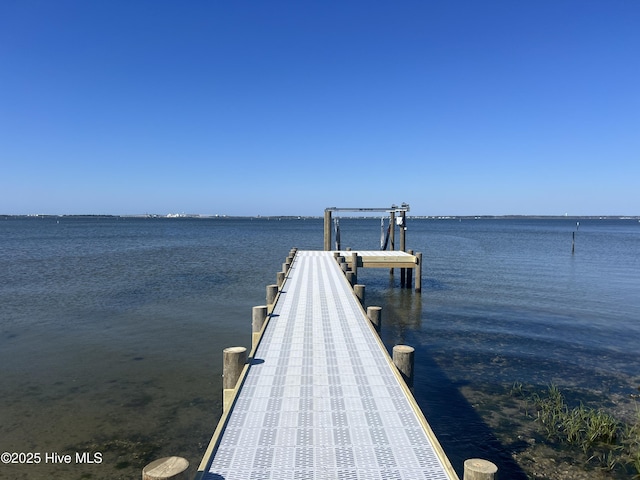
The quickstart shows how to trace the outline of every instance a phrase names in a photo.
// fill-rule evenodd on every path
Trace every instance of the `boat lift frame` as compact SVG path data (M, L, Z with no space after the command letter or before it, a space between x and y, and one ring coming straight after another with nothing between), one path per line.
M392 205L391 207L381 208L349 208L329 207L325 209L324 216L324 251L332 251L331 245L332 239L331 226L332 212L339 212L343 211L354 212L387 212L390 216L390 250L395 250L395 234L396 214L399 214L401 219L400 226L400 251L406 251L406 242L405 238L406 224L406 212L410 212L410 205L402 202L401 206Z

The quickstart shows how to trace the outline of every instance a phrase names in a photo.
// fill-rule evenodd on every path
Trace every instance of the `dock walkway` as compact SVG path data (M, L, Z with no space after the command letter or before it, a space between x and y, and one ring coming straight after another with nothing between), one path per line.
M234 403L223 418L198 475L202 480L269 479L407 479L458 480L455 473L408 388L394 365L340 268L329 251L297 251L245 376L241 380Z

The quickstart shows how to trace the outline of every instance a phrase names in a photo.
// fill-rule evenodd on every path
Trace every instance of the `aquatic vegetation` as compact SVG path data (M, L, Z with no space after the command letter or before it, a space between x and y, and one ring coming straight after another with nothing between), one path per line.
M528 416L533 417L548 440L558 444L580 449L586 457L589 464L594 464L604 470L625 472L634 476L632 477L640 480L640 411L637 409L635 421L627 423L602 410L588 407L582 403L572 408L567 403L564 396L557 386L551 384L544 392L527 394L522 383L515 382L511 390L511 395L524 399Z

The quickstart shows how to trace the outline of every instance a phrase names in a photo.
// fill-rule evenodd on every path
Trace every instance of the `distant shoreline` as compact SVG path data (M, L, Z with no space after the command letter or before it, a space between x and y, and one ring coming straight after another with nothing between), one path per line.
M22 215L0 214L0 218L4 219L15 218L74 218L78 219L87 218L95 219L102 218L107 219L111 218L160 219L280 219L293 220L322 219L322 216L274 215L212 215L190 214L170 214L166 215L152 214L111 215L105 214L36 214ZM529 219L552 220L640 220L640 215L585 215L581 216L565 215L439 215L417 216L407 215L407 219L450 220L506 220ZM361 219L370 219L378 217L371 215L369 216L341 216L341 218Z

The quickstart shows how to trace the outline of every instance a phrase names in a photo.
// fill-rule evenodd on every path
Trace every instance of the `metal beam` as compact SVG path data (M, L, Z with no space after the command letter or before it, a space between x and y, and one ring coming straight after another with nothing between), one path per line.
M407 212L411 210L409 204L403 203L400 207L393 205L391 207L377 208L356 208L346 207L348 208L340 207L329 207L324 210L326 211L340 211L363 212Z

